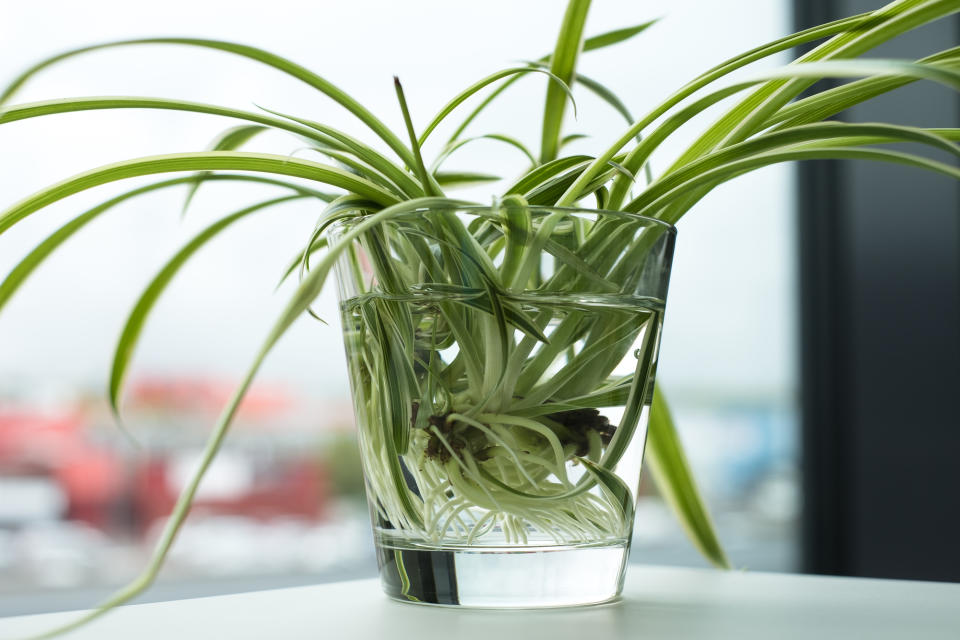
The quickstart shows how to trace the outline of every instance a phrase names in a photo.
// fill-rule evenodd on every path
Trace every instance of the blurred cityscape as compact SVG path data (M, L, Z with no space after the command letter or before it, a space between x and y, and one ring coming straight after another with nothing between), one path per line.
M197 461L209 429L232 389L226 382L181 378L144 378L131 384L124 412L130 432L123 436L100 393L5 387L0 399L0 616L89 607L142 570L161 527ZM159 581L143 600L162 600L376 575L376 570L349 399L304 399L285 387L254 386L243 406L225 448L212 466ZM675 395L676 412L689 453L733 563L750 570L795 570L795 531L798 514L793 413L783 400L757 398L734 401L695 394ZM641 487L632 560L646 564L704 565L647 478Z

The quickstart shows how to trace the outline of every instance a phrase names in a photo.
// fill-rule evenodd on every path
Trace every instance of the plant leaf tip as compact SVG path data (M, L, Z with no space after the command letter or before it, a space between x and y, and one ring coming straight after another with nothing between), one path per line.
M144 446L128 427L121 416L119 409L114 403L111 403L111 412L114 418L116 426L123 435L125 440L138 452L144 451Z

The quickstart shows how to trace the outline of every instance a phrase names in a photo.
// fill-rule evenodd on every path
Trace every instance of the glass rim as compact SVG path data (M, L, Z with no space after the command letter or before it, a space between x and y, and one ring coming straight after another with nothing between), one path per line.
M620 211L607 209L597 209L581 207L538 205L526 205L527 209L537 212L559 211L571 213L577 213L600 214L610 216L616 216L641 221L662 227L670 234L676 235L677 230L674 225L659 219L631 212ZM443 210L469 213L473 211L488 211L494 209L496 205L470 204L452 207L442 207ZM360 222L368 216L352 216L338 218L330 223L328 231L341 226L346 226ZM425 206L401 214L400 219L406 216L431 211L437 211L442 208Z

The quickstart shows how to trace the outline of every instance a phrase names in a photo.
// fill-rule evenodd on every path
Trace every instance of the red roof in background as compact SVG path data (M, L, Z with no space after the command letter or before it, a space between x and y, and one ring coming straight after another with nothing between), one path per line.
M219 412L226 404L236 390L236 384L223 381L181 378L142 378L134 382L129 389L127 406L137 409L150 408L178 411L194 411ZM256 417L271 415L291 409L296 406L296 398L286 389L276 385L258 384L251 387L241 405L240 409L244 414Z
M75 412L61 412L55 413L29 412L25 411L0 412L0 462L11 461L38 463L51 463L71 455L84 442L81 433L85 423L82 414Z

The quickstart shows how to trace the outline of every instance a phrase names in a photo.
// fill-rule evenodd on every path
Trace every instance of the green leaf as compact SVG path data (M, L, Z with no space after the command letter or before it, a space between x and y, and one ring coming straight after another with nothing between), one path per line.
M593 93L612 108L624 118L628 124L632 124L634 119L629 109L613 91L598 81L578 73L575 78L576 83L582 85ZM564 135L559 144L558 151L564 147L567 142L580 136L575 135L573 137ZM647 182L652 182L653 179L649 164L644 164ZM627 169L626 174L632 183L634 179L631 172ZM642 140L642 136L638 133L636 137L638 142ZM531 63L534 64L543 64L541 63Z
M499 300L506 295L502 292L495 292L496 296L490 296L491 288L469 288L443 283L424 283L421 290L450 295L452 303L470 306L492 316L496 316L498 312L502 314L504 321L537 340L545 343L550 341L527 315L515 305L507 304L505 300Z
M862 79L823 91L789 104L779 110L764 123L763 129L778 124L780 129L818 121L834 115L850 107L913 82L920 78L910 77L884 77L880 76ZM956 47L916 61L920 63L941 63L946 68L957 70L960 66L960 47Z
M575 84L579 84L584 86L621 115L626 120L628 124L632 124L634 119L629 109L623 101L610 89L598 81L579 73L576 73L574 79ZM528 64L542 68L548 68L548 63L539 61L533 61Z
M305 126L333 139L340 145L334 149L342 148L381 173L399 187L402 193L410 197L416 197L424 194L423 188L402 169L374 149L355 138L322 123L272 110L262 107L258 107L265 111Z
M532 205L566 207L576 205L576 201L568 205L557 204L561 198L589 166L588 163L553 178L548 181L525 193L526 198ZM607 169L595 175L584 189L582 197L586 197L602 187L614 176L623 173L615 160L607 163Z
M815 71L810 75L804 73L793 77L786 73L768 76L773 78L727 112L694 142L676 161L671 169L681 166L719 146L736 143L757 132L764 121L822 77L845 77L827 73L818 76ZM798 59L796 67L827 60L856 57L897 36L959 9L955 0L897 0L875 11L858 29L839 34ZM865 68L865 72L848 75L885 75L882 60L873 72ZM841 66L849 62L866 65L874 61L836 60Z
M607 280L588 263L575 253L556 242L552 240L548 240L544 247L549 253L556 257L559 261L575 270L575 271L601 289L607 292L614 292L618 291L618 287Z
M503 78L516 77L531 73L543 73L550 78L549 87L555 87L559 93L561 102L564 106L568 98L576 109L575 102L570 88L567 81L552 71L534 67L528 66L505 69L487 76L471 85L448 102L437 114L420 135L419 142L421 146L437 126L443 122L449 114L470 97L485 87Z
M435 172L434 177L438 185L452 188L469 186L498 181L502 178L496 175L481 173L462 171L450 171L448 172Z
M492 140L502 142L519 150L530 162L532 166L537 164L536 159L523 143L511 136L503 134L487 134L479 136L457 140L450 143L442 150L432 165L432 169L435 170L453 153L467 144L481 140Z
M587 395L574 398L569 398L557 403L547 403L515 411L514 414L523 417L533 417L542 416L557 412L580 408L596 408L625 405L628 401L632 376L628 376L623 383L609 388L605 388Z
M781 148L785 149L801 145L809 147L812 142L824 146L835 146L897 142L908 142L924 144L954 155L960 155L960 148L945 138L920 128L874 123L861 123L826 122L784 129L758 136L746 141L718 150L664 176L626 207L629 209L635 206L643 207L678 185L688 182L701 173L734 161Z
M210 146L210 150L219 151L229 151L237 149L259 134L269 129L265 126L259 125L239 125L220 133ZM210 173L199 173L191 184L183 204L181 215L185 215L194 196L202 183L202 177Z
M16 77L0 96L0 108L4 105L21 86L42 70L60 62L84 53L111 48L135 45L161 44L182 45L218 50L254 60L283 72L313 87L337 102L364 123L390 147L408 165L413 164L409 151L392 131L361 104L327 80L298 64L262 49L232 42L192 38L145 38L109 42L73 49L40 61Z
M708 510L699 492L674 424L668 405L659 389L655 387L650 415L644 462L652 474L661 495L674 512L695 546L709 561L719 568L729 569L731 566L718 539Z
M198 178L191 176L171 179L137 188L110 199L78 216L65 224L43 241L16 265L0 285L0 311L24 282L56 249L89 223L107 211L128 200L144 194L170 187L193 183ZM307 194L322 200L330 200L333 196L298 185L267 177L238 174L206 174L200 180L205 181L224 181L251 182L284 187L303 194Z
M509 290L515 283L516 277L521 267L527 246L533 235L532 217L525 199L518 195L507 195L500 203L498 208L505 240L503 262L500 268L501 280Z
M146 287L135 304L124 325L114 353L108 390L108 398L110 406L116 418L120 420L119 402L127 371L147 319L157 301L174 277L191 257L217 235L237 221L253 213L271 208L277 205L306 197L302 195L297 194L277 198L256 204L224 217L206 228L193 238L168 261Z
M171 110L224 116L248 121L291 132L322 144L337 145L337 140L329 135L319 136L316 130L260 114L211 104L151 97L109 96L49 100L10 106L0 111L0 124L49 115L96 110L123 109L150 109Z
M960 85L960 73L940 65L899 60L855 61L834 61L793 64L766 72L753 79L731 85L711 92L666 121L653 135L647 137L628 156L625 162L627 171L635 171L648 154L675 129L701 111L721 100L756 84L774 82L771 78L784 78L793 79L874 76L902 76L932 80L952 87ZM608 150L593 160L590 164L567 189L558 202L558 206L570 206L582 195L594 191L591 187L594 180L615 156L615 152L631 141L628 135L638 135L651 121L648 116L633 126ZM705 154L711 146L713 138L705 134L665 173L669 173ZM614 195L625 193L623 189L615 185ZM746 106L742 116L749 112Z
M314 237L308 247L299 252L289 260L277 285L278 289L301 265L305 265L310 256L317 252L327 247L327 242L326 238L316 238Z
M587 38L584 42L583 52L596 50L622 42L629 38L642 32L657 21L653 20L643 24L623 29L619 29ZM458 140L464 131L475 118L481 113L498 97L524 76L518 75L509 78L493 91L476 107L469 114L449 138L449 143ZM541 57L538 62L549 62L550 54Z
M567 191L557 204L564 206L574 203L596 173L626 145L633 140L655 121L691 95L717 80L751 63L788 49L829 36L851 38L850 34L860 33L879 21L873 12L869 12L807 29L776 40L729 59L697 77L650 111L625 132L608 150L599 155L587 171ZM617 206L626 190L623 185L623 180L617 180L614 186L612 201L608 206ZM824 55L823 50L819 48L803 59L818 59ZM640 167L627 163L628 170L635 171ZM735 109L744 109L741 104ZM886 20L882 15L880 21Z
M685 210L677 211L671 217L661 216L658 212L668 205L676 203L678 199L703 187L711 187L753 170L781 162L818 159L861 159L888 162L923 168L960 180L960 170L953 166L911 154L887 150L843 147L813 147L809 148L793 148L762 153L726 163L700 173L670 189L658 197L652 188L630 203L625 210L641 213L646 212L673 224Z
M575 77L577 61L583 44L583 31L590 5L590 0L569 0L551 60L550 72L566 85L571 86ZM566 97L555 84L548 85L542 122L542 129L540 159L542 164L555 159L558 151L566 104Z
M347 153L343 153L326 147L311 146L296 150L314 152L334 161L336 165L356 175L364 178L376 184L393 193L402 194L403 190L377 170ZM296 151L289 155L295 155Z
M383 205L396 204L396 196L385 191L380 187L345 171L317 163L274 155L233 152L195 152L147 157L120 162L82 173L40 191L0 213L0 234L27 216L63 198L90 188L125 178L169 172L184 171L237 170L271 173L303 178L345 189Z
M614 30L586 38L583 43L582 51L587 52L603 48L623 42L643 32L660 20L658 18L630 27Z
M576 155L559 158L541 165L524 175L519 180L506 190L505 195L521 195L526 194L547 183L554 178L571 169L581 166L585 167L594 158L584 155Z
M310 256L318 250L328 245L328 239L322 236L323 232L332 224L338 220L354 217L380 209L376 204L355 195L347 194L334 199L325 207L306 247L294 261L276 287L279 287L294 268L299 264L301 279L309 267ZM317 319L321 318L311 312Z
M404 122L412 148L414 161L413 166L419 179L424 194L431 196L443 196L442 192L432 175L426 169L421 152L421 144L417 138L402 87L398 77L394 75L394 84L397 97L401 110Z
M214 141L209 150L233 150L237 149L246 143L258 134L267 130L267 128L262 126L240 125L226 130L219 135Z
M585 467L589 474L593 476L607 495L611 502L620 509L624 522L633 523L635 507L635 499L630 489L618 475L600 465L584 457L577 457L576 460Z
M867 60L833 60L821 62L799 63L762 73L755 77L760 80L784 78L795 79L810 78L814 79L856 77L891 77L925 79L939 83L955 90L960 90L960 72L945 65L915 61L890 59L869 59Z
M162 109L224 116L253 122L295 134L319 145L350 153L390 178L393 183L399 186L399 193L412 197L423 194L421 188L408 174L372 148L356 139L334 128L312 121L261 108L265 111L281 117L276 118L257 113L243 111L215 105L157 98L122 97L100 97L45 101L9 107L6 111L0 112L0 124L30 118L62 113L122 108Z
M584 139L588 138L589 136L582 134L575 133L566 135L561 139L560 146L561 149L571 143L577 140Z

